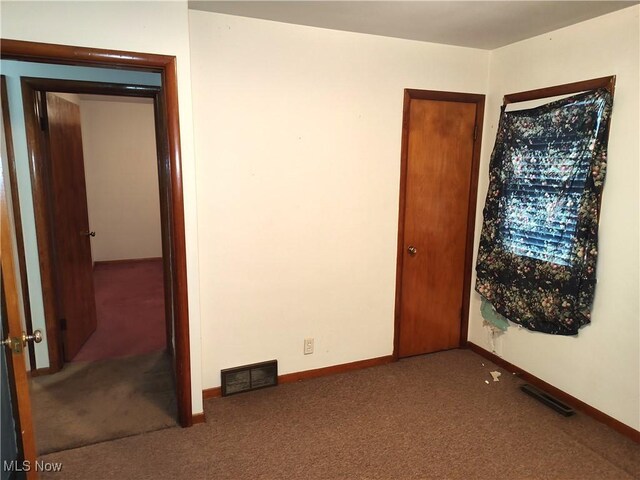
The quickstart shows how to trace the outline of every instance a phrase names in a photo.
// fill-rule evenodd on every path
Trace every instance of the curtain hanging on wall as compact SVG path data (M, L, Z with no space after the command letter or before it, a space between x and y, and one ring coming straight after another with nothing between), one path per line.
M503 108L489 170L489 186L484 209L484 218L476 265L477 279L475 288L493 307L498 314L531 330L563 335L576 335L581 326L589 323L596 282L597 238L600 204L606 169L608 129L612 106L612 95L606 90L602 89L573 96L531 109L507 112Z

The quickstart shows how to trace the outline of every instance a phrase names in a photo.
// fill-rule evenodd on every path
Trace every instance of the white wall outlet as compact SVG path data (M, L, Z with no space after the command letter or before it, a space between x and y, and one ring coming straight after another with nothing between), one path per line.
M314 350L314 339L312 338L305 338L304 341L304 355L313 354Z

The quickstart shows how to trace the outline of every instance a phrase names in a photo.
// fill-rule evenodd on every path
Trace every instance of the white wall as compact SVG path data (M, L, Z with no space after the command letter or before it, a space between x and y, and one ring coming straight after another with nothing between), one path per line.
M202 296L203 387L219 386L221 368L276 358L281 373L295 372L392 354L403 88L413 88L482 93L487 89L488 52L195 11L190 11L192 78L198 185L200 264ZM315 354L303 356L303 338L315 337Z
M489 89L479 190L476 241L477 246L482 220L482 209L487 188L489 156L494 143L501 102L504 94L616 74L617 78L611 126L607 177L604 190L600 224L600 248L597 285L591 325L582 329L577 337L562 337L530 332L513 326L496 341L496 352L510 362L636 429L640 426L640 393L639 269L639 156L638 134L640 130L639 113L639 7L636 6L493 51L491 56ZM490 348L488 337L481 325L479 296L472 292L469 340L486 348Z
M202 412L201 358L197 226L197 218L195 198L195 165L193 149L190 66L187 5L186 1L162 2L25 2L2 2L1 30L2 38L171 55L177 57L177 68L183 183L184 191L187 267L189 299L191 370L193 413Z
M97 232L91 240L93 262L100 261L162 257L159 192L155 132L154 106L151 99L111 97L95 100L82 100L80 104L86 185L90 229Z

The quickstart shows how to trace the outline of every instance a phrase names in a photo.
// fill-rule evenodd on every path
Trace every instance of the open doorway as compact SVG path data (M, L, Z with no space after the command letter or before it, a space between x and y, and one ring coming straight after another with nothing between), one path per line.
M39 79L35 97L43 159L41 166L48 199L50 243L53 255L51 264L56 296L61 369L31 378L35 434L39 453L44 454L177 425L175 390L173 384L165 311L158 161L153 99L148 97L130 97L53 92L41 89L60 82ZM51 349L54 339L49 337Z
M161 223L163 243L163 266L165 282L165 306L172 372L174 377L178 419L181 426L187 427L204 421L204 413L193 415L190 367L190 349L185 235L176 60L174 56L38 43L3 39L0 43L0 58L4 69L7 61L32 66L36 72L41 64L56 71L55 78L72 78L61 72L65 67L91 67L98 72L100 81L123 83L120 75L158 75L160 91L148 92L131 85L122 95L153 97L156 129L161 202L165 202L166 208L161 210ZM40 338L27 322L30 293L40 297L40 305L32 316L34 323L41 322L45 340L35 349L37 363L31 362L33 352L29 350L29 363L32 368L60 369L62 351L56 342L59 338L59 321L56 317L54 281L51 275L51 251L48 232L32 226L20 229L19 214L13 223L3 221L3 238L15 238L18 249L4 256L6 246L9 251L10 241L3 241L3 280L7 274L10 298L14 298L9 311L6 335L10 337L11 364L10 387L15 394L14 411L19 457L34 464L36 458L26 360L27 351L22 347ZM38 163L44 153L37 144L25 142L25 124L36 125L35 88L28 92L21 90L20 77L8 81L9 89L12 118L28 118L17 137L23 143L23 151L15 155L23 169L17 178L26 184L25 221L47 223L42 176ZM19 197L11 161L8 170L10 182L1 169L3 185L11 185L7 190L11 199ZM59 88L50 90L70 93L92 93L113 94L104 84L104 92ZM20 295L20 286L26 283L33 289L29 292L26 288ZM26 272L35 272L33 277L27 279ZM52 349L44 343L52 340ZM19 240L24 231L25 243ZM17 263L11 262L15 253ZM22 303L26 312L20 312ZM19 205L13 212L20 212ZM4 212L6 203L2 202Z
M182 424L188 406L178 400L188 366L188 352L176 352L175 332L180 327L176 313L176 235L171 226L176 213L171 207L171 162L163 87L24 77L19 77L29 162L46 324L46 361L34 361L36 354L30 350L31 388L38 453L42 454L158 429ZM32 333L31 318L25 318L22 329ZM98 224L102 242L92 246Z
M130 97L47 92L45 118L49 148L51 191L54 217L52 237L57 259L68 255L72 241L80 243L76 250L88 248L86 261L93 278L86 282L87 296L94 299L85 316L92 317L95 308L97 321L91 328L91 334L77 340L70 332L63 331L63 351L66 362L93 361L165 350L168 346L164 306L163 257L156 141L153 99L145 97ZM71 220L75 222L66 245L57 245L65 234L58 226ZM75 135L79 137L77 152L71 152L69 137ZM65 289L67 271L56 272L61 279L59 291ZM66 152L54 151L52 143L63 141ZM73 285L72 298L77 301L79 287ZM71 159L75 155L76 159L78 172L73 172ZM64 125L56 129L55 122L60 123L64 114ZM67 318L64 330L69 330L71 319ZM67 192L71 184L75 194ZM64 203L70 196L74 202Z

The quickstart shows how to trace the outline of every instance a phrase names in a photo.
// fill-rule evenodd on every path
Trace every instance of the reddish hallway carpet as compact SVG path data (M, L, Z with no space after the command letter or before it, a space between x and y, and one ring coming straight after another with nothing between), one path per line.
M147 260L112 264L96 264L94 271L94 278L97 314L97 329L73 360L74 362L83 361L92 361L131 355L138 355L163 350L166 346L163 275L162 259Z

